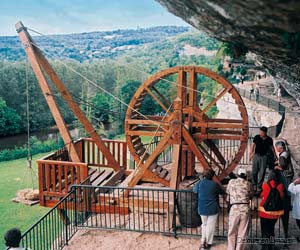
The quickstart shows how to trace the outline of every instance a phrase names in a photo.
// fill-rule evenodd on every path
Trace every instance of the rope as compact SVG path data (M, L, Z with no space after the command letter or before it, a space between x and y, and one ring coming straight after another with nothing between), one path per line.
M29 69L28 60L26 63L26 107L27 125L27 168L30 173L31 179L32 189L34 189L34 185L33 174L34 171L32 167L32 159L30 143L30 119L29 100L29 75L28 73Z

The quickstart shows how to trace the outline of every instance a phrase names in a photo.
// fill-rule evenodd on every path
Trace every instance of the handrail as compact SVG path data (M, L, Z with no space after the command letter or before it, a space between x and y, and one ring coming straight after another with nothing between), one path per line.
M60 161L50 160L45 160L41 159L36 161L38 162L36 163L46 163L50 164L63 165L69 165L80 166L85 167L89 164L86 163L78 162Z
M39 219L28 229L22 234L21 246L27 249L46 249L59 250L66 246L70 240L78 230L78 229L74 223L76 214L74 208L74 203L72 203L73 198L75 194L75 190L73 189L64 197L52 208L43 216Z

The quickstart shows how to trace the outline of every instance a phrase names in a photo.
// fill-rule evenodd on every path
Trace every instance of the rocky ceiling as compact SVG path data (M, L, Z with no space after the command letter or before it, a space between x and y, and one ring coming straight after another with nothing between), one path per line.
M156 0L170 12L184 20L196 28L219 40L231 42L238 42L243 44L252 52L256 54L258 59L290 94L295 97L300 105L300 1L296 0L291 1L287 0L232 0L228 1L220 0Z

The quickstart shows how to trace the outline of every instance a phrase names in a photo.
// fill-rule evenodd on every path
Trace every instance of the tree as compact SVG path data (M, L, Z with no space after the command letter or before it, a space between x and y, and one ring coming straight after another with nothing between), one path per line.
M0 97L0 135L3 136L11 135L19 133L21 129L21 118L14 109L11 108L7 106L5 101Z
M97 119L97 120L105 125L109 123L110 117L110 103L111 103L110 99L107 94L102 93L98 93L92 100L93 107L92 108L92 116Z

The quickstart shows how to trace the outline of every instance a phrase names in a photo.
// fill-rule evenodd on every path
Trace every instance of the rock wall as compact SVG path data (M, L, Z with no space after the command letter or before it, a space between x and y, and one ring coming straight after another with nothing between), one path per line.
M209 35L217 39L224 41L237 42L246 46L248 50L256 54L258 59L287 91L290 94L295 97L300 105L300 13L300 1L295 0L281 1L259 0L232 0L228 1L218 0L156 0L168 9L172 13L180 17L188 23L200 30L204 31Z

